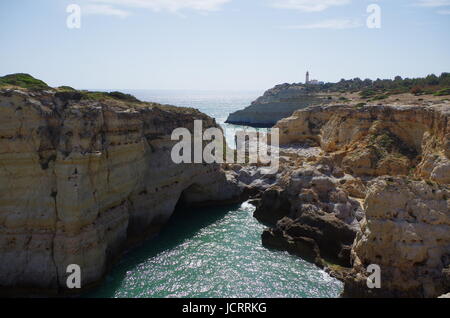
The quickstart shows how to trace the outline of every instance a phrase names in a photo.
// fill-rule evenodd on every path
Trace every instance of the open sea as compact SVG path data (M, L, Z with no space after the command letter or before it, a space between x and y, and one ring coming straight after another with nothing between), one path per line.
M205 298L228 297L245 297L249 298L274 297L301 298L324 297L338 297L343 289L343 284L315 266L285 252L269 250L262 246L260 237L265 226L252 217L255 208L247 203L226 207L177 210L167 225L157 237L146 241L138 247L126 253L107 276L103 284L84 296L91 297L199 297ZM262 91L224 92L200 91L144 90L121 90L134 95L142 100L187 107L194 107L216 119L217 123L223 126L228 141L233 140L234 131L246 127L224 124L228 114L245 107L263 93Z

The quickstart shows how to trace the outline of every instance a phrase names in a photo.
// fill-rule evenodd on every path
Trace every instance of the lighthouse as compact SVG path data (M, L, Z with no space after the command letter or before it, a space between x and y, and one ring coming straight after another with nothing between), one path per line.
M305 84L308 84L309 82L309 71L306 72L306 77Z

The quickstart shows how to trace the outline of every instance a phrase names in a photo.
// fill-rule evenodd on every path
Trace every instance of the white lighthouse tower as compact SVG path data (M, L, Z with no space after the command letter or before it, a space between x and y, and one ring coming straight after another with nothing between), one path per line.
M309 79L309 71L306 72L306 77L305 84L308 84L310 80Z

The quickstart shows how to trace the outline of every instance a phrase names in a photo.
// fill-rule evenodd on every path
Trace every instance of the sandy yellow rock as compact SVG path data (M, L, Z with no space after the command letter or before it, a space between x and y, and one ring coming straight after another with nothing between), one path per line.
M5 291L34 288L57 291L66 289L66 265L77 264L81 266L83 287L101 280L110 261L118 256L126 244L153 232L170 217L183 192L185 199L197 202L230 200L240 195L240 188L229 180L219 165L187 164L175 165L169 155L174 142L169 139L174 128L183 127L193 130L194 119L201 119L205 128L215 126L214 120L195 110L186 111L172 107L161 107L150 104L128 105L112 101L76 100L61 98L52 91L35 92L6 89L0 91L0 285Z

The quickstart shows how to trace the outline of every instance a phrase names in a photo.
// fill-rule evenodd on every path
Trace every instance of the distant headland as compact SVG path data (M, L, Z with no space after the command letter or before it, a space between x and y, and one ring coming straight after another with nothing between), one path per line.
M379 79L373 80L356 78L348 80L343 79L336 83L326 83L310 79L310 72L306 73L305 83L280 84L268 90L245 109L230 114L226 122L232 124L246 125L256 127L272 127L277 121L290 116L297 110L314 105L345 104L351 105L376 104L381 101L391 103L423 104L429 101L437 101L447 98L450 94L450 73L445 72L438 76L432 74L422 78L404 78L397 76L393 79Z

